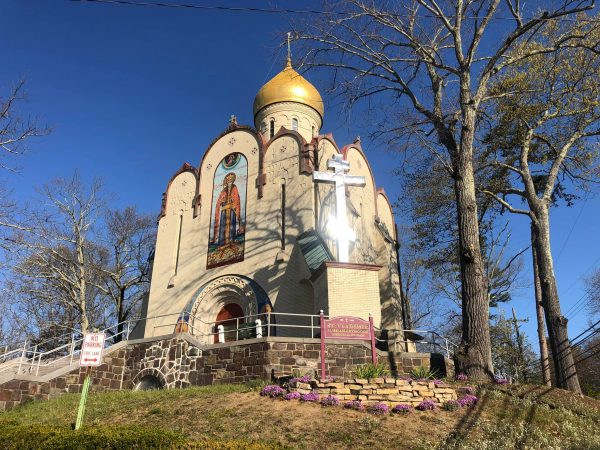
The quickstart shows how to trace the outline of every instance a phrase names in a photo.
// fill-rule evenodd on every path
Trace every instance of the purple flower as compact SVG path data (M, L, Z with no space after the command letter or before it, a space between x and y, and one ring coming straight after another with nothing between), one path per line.
M286 392L284 389L277 385L268 385L263 388L260 392L261 397L262 396L267 396L272 398L284 396Z
M416 408L417 409L421 411L435 410L436 408L435 402L431 400L424 400L417 405Z
M365 407L360 400L352 400L354 401L349 401L345 403L344 403L343 407L346 409L353 409L359 411L364 411Z
M323 406L335 406L339 405L339 400L336 396L330 395L326 397L322 399L321 398L320 404Z
M375 415L383 415L388 413L389 412L389 408L387 404L383 403L375 403L377 404L370 405L368 408L368 412Z
M508 379L504 378L495 378L495 383L501 385L505 385L510 384L510 381Z
M312 376L308 374L301 377L296 377L289 380L290 383L300 382L303 383L310 383L312 380Z
M466 393L464 394L473 395L475 394L475 389L473 387L469 386L466 386L463 391Z
M475 405L478 401L478 398L474 395L467 394L459 399L457 401L461 407L467 407Z
M300 401L305 402L318 402L320 398L320 396L316 393L309 393L307 394L302 394L300 398Z
M298 392L290 392L283 397L285 401L286 400L296 400L301 398L301 394Z
M436 387L442 385L444 383L443 380L436 379L434 380L433 381L433 382Z
M456 375L455 378L456 381L467 381L468 379L467 375L463 373L460 373Z
M399 405L395 405L392 409L392 413L399 414L407 414L411 412L412 410L412 406L404 404L397 404Z

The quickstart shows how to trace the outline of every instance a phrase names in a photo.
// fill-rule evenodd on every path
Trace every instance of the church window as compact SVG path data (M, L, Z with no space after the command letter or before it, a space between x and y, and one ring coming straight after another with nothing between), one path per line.
M315 126L312 126L311 133L312 133L311 136L314 137L315 135Z
M286 187L285 183L282 183L281 188L281 244L281 248L285 250L285 242L286 236L285 237L286 206Z
M298 119L296 118L292 118L292 130L297 131L298 131Z
M181 212L179 216L179 222L177 239L176 246L175 258L174 271L173 275L177 275L179 263L180 253L181 238L182 232L183 212Z
M236 152L228 154L220 163L215 171L213 186L211 216L209 232L209 239L207 257L207 269L243 261L244 257L246 214L246 205L248 169L247 159L243 154Z
M275 131L275 121L276 120L272 119L270 121L270 129L269 134L270 138L274 137Z

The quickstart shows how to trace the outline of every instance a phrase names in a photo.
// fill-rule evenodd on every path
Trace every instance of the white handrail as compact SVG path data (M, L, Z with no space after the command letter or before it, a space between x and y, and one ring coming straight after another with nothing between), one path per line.
M235 339L239 340L243 328L260 337L265 337L264 330L266 326L266 337L272 336L275 329L305 329L310 330L310 337L314 338L320 328L320 315L312 314L270 312L263 314L256 314L235 318L235 329L218 330L216 326L232 320L226 320L207 322L191 314L186 314L185 331L196 337L206 338L207 344L213 344L215 335L223 337L235 334ZM68 360L72 365L80 351L84 335L78 332L74 332L69 335L64 335L46 340L40 343L29 345L27 340L17 349L6 351L0 355L0 373L14 370L18 359L17 374L24 372L39 374L41 370L54 365L61 361ZM449 358L452 350L459 346L435 331L414 329L408 330L390 329L386 330L375 328L379 331L386 331L395 335L393 339L376 339L380 342L395 343L405 343L429 345L442 348ZM124 321L106 328L102 332L111 334L105 342L106 349L118 342L127 340L133 327L137 322L176 316L178 321L155 325L154 329L170 327L177 331L177 326L181 324L180 318L183 313L169 313L155 316ZM398 339L404 336L404 332L430 334L432 338L431 342L427 340L416 341L407 339ZM46 343L59 339L68 342L46 351L38 351ZM305 318L308 324L302 325L291 323L285 323L285 317L296 318ZM208 330L215 330L210 332L200 330L198 324L207 326ZM442 340L444 345L436 341L436 336ZM12 360L16 364L4 364ZM112 332L118 329L122 331Z

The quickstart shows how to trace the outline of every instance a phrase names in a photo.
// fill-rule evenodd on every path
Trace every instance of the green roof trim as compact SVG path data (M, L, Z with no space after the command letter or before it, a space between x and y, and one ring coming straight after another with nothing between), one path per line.
M315 273L324 261L333 261L334 259L325 242L314 229L311 228L298 236L297 241L300 247L311 274Z

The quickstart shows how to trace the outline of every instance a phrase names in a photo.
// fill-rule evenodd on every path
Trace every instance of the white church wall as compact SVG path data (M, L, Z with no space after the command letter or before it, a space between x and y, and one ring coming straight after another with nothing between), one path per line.
M163 303L157 299L162 298L168 287L181 274L181 268L186 264L182 250L184 239L188 234L193 222L193 203L196 187L196 176L191 171L184 171L171 180L166 193L166 203L164 211L164 216L159 219L151 286L148 303L148 317L171 313L168 303ZM146 325L146 333L150 332L160 334L168 333L172 330L154 329L161 324L154 321L148 321ZM181 240L179 231L181 228ZM178 243L180 251L178 255Z
M270 276L262 282L267 288L276 313L312 314L314 309L312 289L310 285L302 284L302 280L311 276L296 242L297 236L309 228L314 227L314 210L311 175L300 174L300 155L302 143L292 134L281 136L268 144L264 155L263 162L267 183L264 188L263 197L257 206L265 217L264 224L270 228L263 245L275 253L276 258L268 261L265 270L256 274L257 281L261 281L266 273ZM282 248L281 238L282 228L282 217L281 210L283 186L285 184L285 248ZM291 316L285 318L280 316L277 322L295 325L307 325L306 320ZM281 335L290 334L293 330L280 328Z
M311 141L312 137L319 133L322 121L318 113L312 108L302 104L291 102L280 102L267 106L257 113L255 120L255 124L260 129L266 142L270 139L270 122L274 119L274 132L277 133L282 127L292 131L292 118L298 119L298 131L307 142Z
M335 192L334 185L330 183L317 183L315 188L316 192L315 220L316 224L316 228L334 256L337 255L337 243L334 229L329 225L331 218L335 216L336 207ZM324 138L319 141L317 152L318 157L315 169L322 172L329 171L327 163L333 156L339 154L338 150L334 143L327 138Z
M392 208L387 198L383 192L377 192L377 211L379 220L384 224L391 237L395 238L395 228Z

